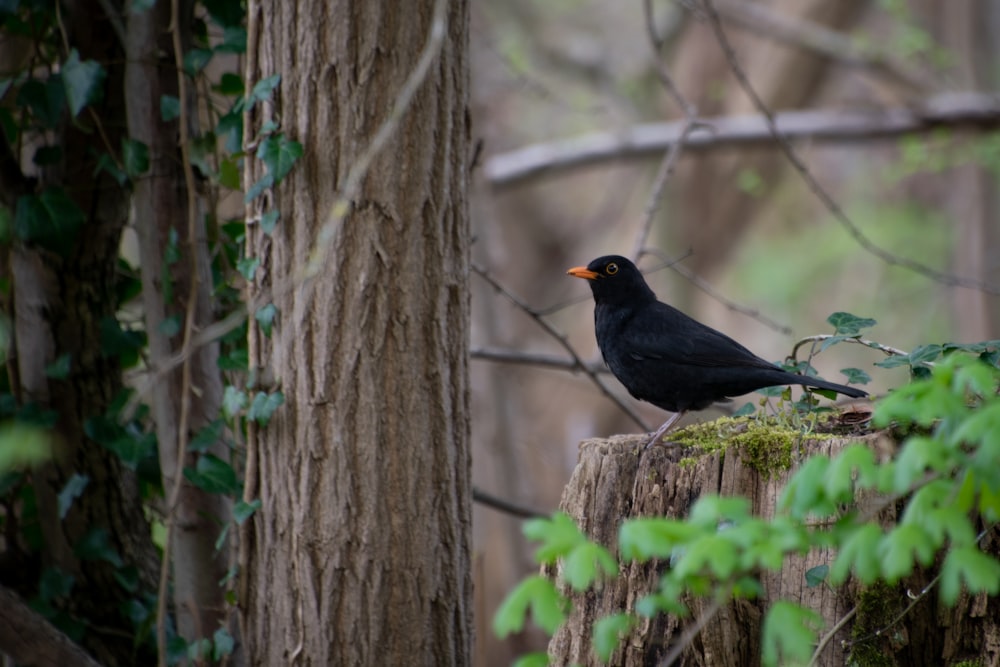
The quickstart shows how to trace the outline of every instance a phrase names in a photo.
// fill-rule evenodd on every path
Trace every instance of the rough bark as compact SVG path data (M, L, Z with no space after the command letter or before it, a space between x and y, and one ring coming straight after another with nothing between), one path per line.
M159 103L162 95L177 96L178 83L170 31L170 2L161 2L149 10L128 14L126 83L130 137L147 145L150 157L150 172L135 183L134 214L139 246L144 318L149 344L150 366L153 373L182 348L182 335L167 336L161 326L167 317L177 317L184 331L192 279L196 281L197 301L193 326L199 330L214 320L210 263L203 216L198 216L199 237L193 249L187 234L187 192L181 167L183 158L177 142L178 121L162 122ZM175 528L171 542L172 596L179 634L190 642L213 634L226 619L226 606L221 582L229 565L228 549L216 549L216 541L230 514L229 500L222 494L209 494L185 480L172 513ZM193 451L182 461L178 456L179 436L185 442L219 416L222 397L222 380L218 365L218 343L212 343L195 348L190 357L191 384L183 388L180 367L162 376L152 387L150 401L156 428L163 485L168 495L183 467L195 466ZM181 260L166 266L165 253L171 229L178 235ZM191 412L186 433L178 434L182 392L191 394ZM218 442L207 450L225 461L230 456L224 443ZM164 276L171 280L173 299L165 302ZM189 26L191 6L180 22ZM192 108L186 118L191 125Z
M266 119L280 119L282 132L304 145L304 155L285 181L251 205L251 218L273 203L282 216L272 237L254 228L248 251L262 259L251 294L274 303L279 313L270 338L255 326L250 332L250 358L262 378L276 377L286 400L267 426L250 428L246 494L263 502L246 528L241 606L244 635L253 664L467 664L471 661L470 480L467 362L469 324L467 187L469 146L467 111L467 3L450 1L443 47L383 152L375 158L335 236L319 275L293 289L271 289L299 279L344 179L385 119L428 36L432 2L421 0L401 11L390 2L312 2L250 2L247 78L250 82L280 72L282 85L273 104L259 105L246 127L250 139ZM265 173L261 164L249 160L244 183L249 186Z
M3 652L22 667L57 665L61 667L101 667L81 647L47 621L10 590L0 586L0 644L3 648Z
M816 565L832 563L832 550L815 550L804 556L789 556L780 572L762 574L763 597L752 601L741 600L720 608L682 653L677 664L710 667L760 665L761 624L768 607L778 599L791 600L817 612L829 630L857 605L858 613L832 638L816 665L866 664L872 654L885 661L879 665L952 664L959 660L978 657L993 665L997 655L995 640L1000 610L995 599L964 597L954 609L941 608L933 591L893 626L893 632L870 637L902 613L911 600L935 575L922 570L893 587L879 585L865 590L853 579L840 588L806 586L805 572ZM723 453L701 454L695 449L657 447L641 454L645 436L620 436L587 441L581 444L580 460L564 493L561 508L572 516L588 536L615 551L621 521L642 516L684 517L701 494L740 495L751 499L754 514L772 517L778 495L792 472L761 473L752 462L760 457L731 447ZM633 608L637 600L655 590L666 563L655 562L625 565L617 578L605 582L598 592L571 596L572 610L567 623L556 633L548 647L553 665L602 665L591 649L591 627L598 618ZM686 619L664 615L642 622L622 642L609 664L628 666L659 665L689 627L699 620L711 603L687 597L684 601L692 612ZM803 453L832 455L859 438L838 438L803 442ZM885 433L872 433L859 439L885 455L896 446ZM883 523L894 521L897 508L891 505L876 516ZM982 548L995 554L998 546L993 538ZM695 457L694 463L679 464L684 457Z

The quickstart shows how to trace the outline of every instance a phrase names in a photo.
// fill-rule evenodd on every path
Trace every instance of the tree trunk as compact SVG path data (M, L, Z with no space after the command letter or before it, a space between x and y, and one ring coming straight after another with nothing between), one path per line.
M304 284L298 283L346 177L394 107L394 101L430 34L431 1L408 3L405 12L387 2L299 2L250 2L247 81L282 74L274 102L257 106L247 125L248 140L269 120L279 120L282 133L304 145L303 158L274 192L252 201L249 220L261 214L269 198L282 216L272 236L257 227L248 233L248 253L262 260L251 291L262 305L272 301L278 312L270 337L256 325L250 331L250 359L260 378L277 378L286 401L266 426L250 425L246 497L261 499L262 507L247 524L241 605L244 635L253 664L467 664L471 661L470 480L467 362L469 328L467 179L469 148L466 2L449 2L443 46L385 148L375 157L333 239L319 273ZM261 163L249 159L244 182L247 187L266 173Z
M178 143L178 121L162 122L159 103L162 95L178 96L178 85L170 23L170 2L158 2L152 9L128 14L126 81L130 138L144 143L149 149L150 171L135 182L135 223L139 244L144 320L149 343L151 372L156 373L182 346L183 334L168 335L162 325L169 316L178 318L180 332L184 332L192 279L196 281L197 299L194 327L199 330L214 320L210 260L202 215L198 215L198 241L192 249L187 232L187 193L182 169L183 159ZM227 496L207 493L185 479L175 507L169 509L174 525L171 542L172 596L179 634L188 642L212 635L226 619L225 591L220 584L229 566L229 550L216 548L216 542L231 513ZM218 364L219 343L215 342L198 347L190 356L191 386L182 387L182 371L179 367L159 378L151 390L151 406L157 433L159 459L165 493L169 500L175 479L185 467L196 467L193 451L181 460L178 455L180 437L185 447L192 437L219 416L223 389ZM191 394L191 411L185 434L178 434L183 391ZM167 264L166 256L171 230L177 234L180 261ZM228 449L221 440L207 450L224 461L229 458ZM169 303L165 301L165 277L171 282L173 296ZM190 3L183 3L189 11L180 20L181 27L190 25ZM190 108L186 120L192 125Z
M95 59L108 69L101 102L93 104L94 115L82 114L74 123L67 119L51 141L62 148L63 159L41 171L40 186L62 186L85 219L64 255L34 244L17 243L10 253L13 282L17 391L22 403L58 415L52 430L56 454L52 463L31 474L39 526L45 542L41 552L20 560L25 569L1 571L0 581L28 599L36 595L43 570L74 577L70 596L54 602L70 621L80 622L85 631L80 643L105 665L131 664L149 658L135 638L135 627L126 610L134 598L148 594L155 586L156 555L142 507L136 477L113 452L86 434L87 420L105 415L122 387L120 367L116 353L102 346L110 327L116 327L116 272L120 234L127 220L129 193L106 173L96 174L97 159L109 146L118 151L124 133L125 117L122 83L123 52L109 23L92 19L104 15L99 3L82 1L64 4L66 37L82 60ZM59 506L59 494L75 474L87 477L88 483L63 516ZM98 558L80 556L81 541L94 535L106 540ZM62 355L69 355L69 370L66 378L54 377L45 370ZM101 122L108 144L95 144L95 122ZM9 173L21 170L10 152L3 169ZM21 546L15 539L5 542L4 551L16 552ZM131 575L138 585L131 591L123 583ZM7 535L14 535L13 524L7 523Z
M888 665L951 664L959 660L978 657L995 665L990 643L1000 636L1000 608L994 598L962 596L954 609L941 608L934 590L903 615L912 598L930 582L935 572L919 571L892 587L880 583L865 589L851 579L838 589L825 585L807 587L805 572L814 566L831 563L835 552L815 549L804 556L789 556L780 572L762 573L763 596L753 601L739 600L719 609L681 653L677 664L707 667L746 667L760 664L762 619L772 603L780 599L795 601L823 617L825 633L857 606L857 612L835 635L818 658L817 665L871 664ZM792 472L775 460L761 459L776 451L770 446L756 452L734 447L706 454L694 448L656 447L642 454L645 436L619 436L606 440L587 440L580 447L580 460L564 493L561 508L574 518L589 537L616 552L618 530L623 520L646 516L683 518L701 494L739 495L751 499L753 513L766 518L774 516L776 500ZM596 619L625 610L632 611L637 600L657 589L660 573L669 565L659 560L641 564L624 564L618 577L606 582L597 593L571 594L572 610L566 624L557 631L548 647L552 665L603 665L591 649L591 628ZM692 613L684 619L664 614L641 622L620 644L609 664L625 666L660 665L689 628L708 612L712 602L687 596L683 601ZM878 432L858 438L830 438L802 443L801 452L834 455L851 442L864 442L884 455L896 446L886 434ZM876 516L884 525L895 520L897 508L891 505ZM998 551L997 539L991 538L982 546L989 554ZM870 656L880 656L880 662L870 663ZM875 633L891 626L892 632Z

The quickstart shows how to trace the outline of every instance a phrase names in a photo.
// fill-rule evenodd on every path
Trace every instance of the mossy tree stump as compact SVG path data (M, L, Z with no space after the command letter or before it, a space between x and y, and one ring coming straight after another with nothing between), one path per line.
M913 599L931 582L936 572L919 569L896 586L878 585L866 588L852 580L835 589L825 583L809 587L805 574L811 567L832 563L836 552L826 549L786 558L782 571L760 573L764 594L756 600L738 600L714 610L712 601L688 597L682 600L691 612L685 619L666 614L641 621L622 642L608 664L627 666L659 665L679 644L686 644L676 664L709 667L760 665L762 622L767 609L779 599L795 602L818 613L825 621L820 636L850 615L821 653L817 665L956 665L971 658L980 661L967 664L995 665L1000 658L1000 606L995 598L963 596L954 610L942 607L934 590L907 609ZM807 439L752 422L752 431L721 419L675 435L694 437L698 444L657 446L643 451L646 436L621 436L583 441L578 463L559 506L577 521L584 533L617 556L618 530L624 520L639 517L685 518L691 506L703 494L750 498L754 515L773 517L778 497L794 469L807 457L817 454L835 455L848 444L862 442L877 450L880 460L891 455L897 444L884 432L847 436L820 435ZM644 563L623 563L620 575L583 594L575 594L560 581L560 587L573 604L569 618L550 641L549 652L552 665L601 665L592 649L591 630L596 619L625 610L633 611L638 600L657 589L659 577L670 565L663 560ZM872 497L866 502L883 525L892 524L903 505ZM987 537L982 546L989 554L1000 551L996 538ZM683 637L702 621L704 625L691 642Z

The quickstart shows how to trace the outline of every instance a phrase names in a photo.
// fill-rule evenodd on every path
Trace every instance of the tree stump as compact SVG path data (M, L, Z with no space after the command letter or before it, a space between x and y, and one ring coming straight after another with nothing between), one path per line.
M825 620L820 636L850 615L821 652L817 665L872 664L883 665L952 664L974 657L983 665L996 665L1000 651L1000 610L994 598L963 596L953 610L942 607L934 590L908 609L911 602L934 577L935 571L918 570L895 586L880 584L865 588L852 579L836 589L824 583L809 588L804 574L813 566L832 563L835 553L828 548L786 558L782 571L761 573L764 594L756 600L737 600L715 610L712 601L688 597L682 600L691 613L685 618L662 614L652 619L640 619L607 664L627 666L660 665L676 645L686 644L675 664L711 667L760 665L762 620L773 602L783 598L817 612ZM593 439L581 442L579 460L559 507L575 519L585 534L617 555L618 530L624 520L639 517L685 518L694 502L705 493L750 498L754 515L772 517L780 493L799 462L815 454L835 455L848 444L862 442L878 450L880 460L891 455L897 445L887 432L848 436L822 435L786 446L765 442L698 447L658 446L643 450L647 435ZM550 640L549 653L552 665L602 665L592 649L591 632L595 620L620 611L633 611L638 600L657 589L660 575L670 566L665 560L623 564L619 576L605 581L596 589L577 595L560 581L561 590L573 604L567 621ZM893 523L902 505L880 501L885 507L875 515L884 526ZM997 538L988 536L981 545L989 554L998 552ZM702 621L704 625L691 642L683 637ZM712 429L714 422L696 427Z

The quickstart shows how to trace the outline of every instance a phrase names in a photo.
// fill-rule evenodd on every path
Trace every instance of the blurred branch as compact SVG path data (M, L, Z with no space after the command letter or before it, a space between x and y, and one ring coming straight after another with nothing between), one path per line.
M610 373L609 369L602 363L593 363L579 362L575 359L542 353L525 352L514 350L491 348L475 348L470 351L470 357L474 359L502 363L525 365L562 370L573 372L584 371L595 374Z
M903 107L859 109L825 109L703 118L684 143L689 153L737 147L773 145L776 133L786 140L808 140L812 142L843 143L896 137L927 132L940 128L991 130L1000 128L1000 95L975 92L943 94L931 97L921 104ZM484 175L494 188L512 187L546 175L612 161L619 162L624 159L644 159L660 154L682 139L687 120L637 125L614 132L599 132L572 138L537 144L492 156L484 162Z
M685 144L697 125L697 109L683 96L662 60L661 53L664 42L657 32L651 0L643 0L644 15L648 40L655 59L655 70L662 85L684 114L684 123L678 140L670 144L655 176L643 215L643 221L631 257L636 261L640 258L646 246L666 183L675 168Z
M702 0L702 4L714 33L734 76L757 110L763 117L769 133L778 144L791 164L812 191L861 248L890 265L902 267L945 285L971 288L992 294L1000 294L1000 286L992 285L976 280L941 272L920 262L891 253L872 242L850 218L839 204L820 184L794 149L788 136L779 128L774 114L753 88L726 34L712 0ZM995 107L1000 101L1000 97L986 96ZM999 109L994 109L994 125L1000 118Z
M865 69L899 82L916 91L925 91L933 85L932 74L920 70L882 50L862 47L857 41L848 36L819 24L776 11L766 4L729 0L715 0L715 8L723 21L783 44L808 50L843 66Z
M568 352L579 369L589 377L602 393L611 400L641 428L647 431L651 430L638 413L620 398L609 390L601 381L596 372L592 371L580 357L569 342L566 336L560 332L520 298L505 288L487 271L476 264L472 264L472 270L499 293L534 320L545 332L558 341L563 348Z
M473 500L483 505L507 514L518 517L527 519L545 517L546 513L511 502L488 493L476 487L473 487Z
M870 340L858 337L854 337L841 339L839 342L860 344L880 351L889 356L909 356L908 352ZM808 343L814 345L819 342L836 337L832 334L823 334L805 337L796 342L789 357L793 362L797 362L797 354L799 349L804 345Z
M14 592L6 587L0 586L0 652L8 656L14 663L40 665L60 665L66 667L100 667L99 663L89 656L86 651L33 609Z

